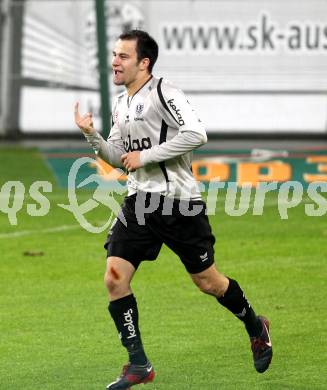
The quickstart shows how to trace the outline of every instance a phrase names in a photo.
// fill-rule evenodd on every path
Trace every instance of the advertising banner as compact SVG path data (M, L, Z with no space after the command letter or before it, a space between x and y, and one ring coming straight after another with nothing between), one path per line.
M161 52L158 68L159 72L182 88L190 97L190 101L198 108L201 119L206 123L208 132L225 134L242 133L263 133L326 134L327 130L327 1L266 0L260 1L253 0L211 1L202 0L188 1L181 0L176 2L156 1L144 2L148 28L159 41Z
M325 146L308 148L294 148L288 147L282 150L272 149L236 149L232 150L202 149L195 151L192 169L195 179L200 183L214 186L218 183L235 183L238 187L245 186L256 187L261 183L275 183L276 187L287 182L299 182L305 189L309 184L321 182L327 183L327 150ZM61 187L67 187L67 178L71 166L77 158L84 156L90 151L87 149L73 153L69 150L51 150L45 151L45 156ZM115 169L101 159L97 157L98 165L84 167L85 175L90 175L95 169L101 178L109 184L118 180L124 184L128 177L120 171ZM94 158L93 153L88 156Z
M185 90L202 92L209 91L302 91L327 91L327 2L323 1L266 0L260 1L251 0L213 1L200 0L190 1L144 1L149 29L159 41L161 50L160 63L160 70L164 71L167 77L173 79Z
M110 66L113 44L120 33L131 28L144 28L158 41L160 49L159 59L154 71L155 75L167 78L184 90L210 133L268 132L319 133L326 134L327 118L327 2L322 0L303 1L285 0L218 0L214 1L206 0L132 0L128 1L106 0L107 15L108 62ZM83 109L93 112L98 126L99 98L97 59L96 26L94 1L48 1L25 0L23 25L20 127L23 132L38 131L77 131L72 120L71 112L74 101L79 100ZM119 90L111 84L110 92L113 97ZM58 120L54 121L52 115L54 108Z

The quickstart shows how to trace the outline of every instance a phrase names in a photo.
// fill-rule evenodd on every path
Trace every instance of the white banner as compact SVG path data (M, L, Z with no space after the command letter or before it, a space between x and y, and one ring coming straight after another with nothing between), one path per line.
M263 132L326 133L327 115L326 103L327 81L327 0L298 1L290 0L215 0L175 0L107 0L109 67L113 42L123 30L136 27L146 29L158 41L160 49L158 62L154 69L154 75L167 78L185 91L210 132ZM96 31L94 1L44 1L26 0L22 61L23 87L21 97L20 124L22 132L76 130L69 112L76 98L88 103L80 109L92 107L96 116L99 110ZM50 116L55 106L61 118L55 122ZM111 85L112 95L118 90Z
M171 1L143 1L146 6L148 28L159 41L161 50L159 69L169 78L177 82L182 88L192 91L304 91L327 91L327 2L320 0L302 1L286 0L254 1L256 0L209 1L201 0L172 2Z

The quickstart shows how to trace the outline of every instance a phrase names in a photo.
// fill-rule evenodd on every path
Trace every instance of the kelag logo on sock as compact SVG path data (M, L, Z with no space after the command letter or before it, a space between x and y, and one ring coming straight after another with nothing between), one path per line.
M129 337L128 335L127 339L132 339L130 338L136 337L136 333L134 324L133 323L133 319L132 317L133 311L134 310L130 309L128 311L124 313L124 318L125 324L124 322L124 327L128 327L127 328L129 332Z

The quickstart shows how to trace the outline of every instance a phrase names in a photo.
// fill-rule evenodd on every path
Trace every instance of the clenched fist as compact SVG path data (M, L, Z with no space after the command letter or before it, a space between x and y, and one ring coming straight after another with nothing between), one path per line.
M93 126L93 121L92 114L90 113L84 114L86 115L81 116L79 110L79 103L78 101L75 105L74 113L76 126L77 125L79 127L84 134L89 135L94 134L95 130Z
M126 153L121 156L121 160L126 169L130 172L134 172L134 171L142 166L140 159L140 152L138 151L134 151L132 152Z

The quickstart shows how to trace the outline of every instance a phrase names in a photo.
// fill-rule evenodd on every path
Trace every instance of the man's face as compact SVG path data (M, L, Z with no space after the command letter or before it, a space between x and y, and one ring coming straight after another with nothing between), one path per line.
M143 69L142 62L138 63L136 48L136 40L121 40L119 39L116 43L113 52L112 62L113 74L113 80L116 85L123 85L127 86L131 84L139 78L141 70Z

